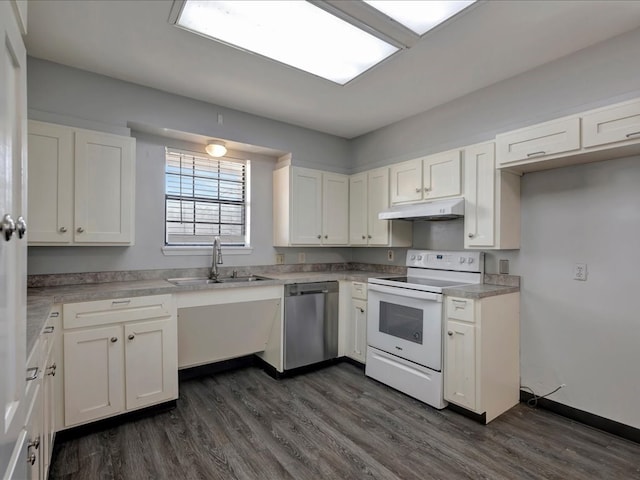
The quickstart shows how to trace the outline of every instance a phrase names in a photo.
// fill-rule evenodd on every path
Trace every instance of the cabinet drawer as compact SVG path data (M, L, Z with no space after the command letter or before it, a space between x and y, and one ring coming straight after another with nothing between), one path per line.
M352 284L352 298L354 299L367 300L367 284L363 282L358 282L354 281Z
M503 165L518 161L534 161L538 158L542 158L561 153L580 149L580 117L572 117L572 118L549 122L507 133L496 136L496 154L499 165Z
M640 141L640 99L632 102L606 109L598 111L582 116L583 144L584 147L592 147L606 144L631 140L635 140Z
M475 322L474 307L474 300L454 297L448 297L446 302L447 306L447 318L456 319L472 323Z
M63 324L65 329L100 325L163 317L172 315L173 309L172 295L158 295L156 296L136 297L67 304L63 305Z

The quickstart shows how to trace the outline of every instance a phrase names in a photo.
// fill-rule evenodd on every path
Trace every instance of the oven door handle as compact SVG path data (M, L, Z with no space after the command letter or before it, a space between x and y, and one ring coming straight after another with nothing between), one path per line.
M392 287L369 283L367 288L371 292L378 292L390 295L400 296L409 298L433 301L441 303L442 301L442 294L427 292L399 287Z

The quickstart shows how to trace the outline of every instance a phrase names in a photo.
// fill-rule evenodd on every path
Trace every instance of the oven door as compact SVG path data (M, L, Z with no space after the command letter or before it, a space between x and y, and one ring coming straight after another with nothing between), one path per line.
M442 317L443 307L441 294L420 291L404 288L379 285L368 283L368 292L367 340L370 346L403 358L437 371L442 371Z

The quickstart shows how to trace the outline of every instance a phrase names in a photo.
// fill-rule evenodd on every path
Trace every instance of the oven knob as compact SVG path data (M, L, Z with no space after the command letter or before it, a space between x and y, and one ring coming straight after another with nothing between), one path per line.
M463 257L459 257L459 263L463 264L464 262L465 264L466 259Z
M418 255L417 260L420 261L423 259L422 255Z
M471 257L468 258L468 263L471 264L474 262L474 259Z
M410 259L413 260L415 260L416 256L415 255L411 255Z

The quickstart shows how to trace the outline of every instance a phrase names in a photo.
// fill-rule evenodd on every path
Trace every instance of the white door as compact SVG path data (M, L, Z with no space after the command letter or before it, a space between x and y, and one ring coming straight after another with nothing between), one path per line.
M352 245L367 245L367 236L368 232L367 225L367 173L360 173L351 176L349 180L349 243Z
M25 235L21 237L13 232L7 241L8 226L22 217L27 217L26 190L27 145L26 64L26 54L11 2L0 2L0 33L2 40L0 47L0 221L6 220L0 236L0 463L0 475L5 476L5 467L13 469L11 474L16 478L23 478L27 475L23 449L18 452L19 458L12 454L19 442L25 439L25 415L27 407L22 404L25 392L26 376L26 262L27 240Z
M423 161L423 183L424 197L426 200L459 195L461 194L461 151L455 150L425 157Z
M465 150L465 215L464 220L465 242L465 248L476 247L491 247L495 245L495 217L496 213L495 204L495 182L496 176L494 146L493 142L470 147Z
M422 159L420 158L392 165L390 168L390 198L392 204L402 203L422 200Z
M177 378L177 348L175 323L169 318L152 321L124 324L126 388L126 409L133 409L176 398L178 389Z
M29 244L61 244L70 243L73 239L73 128L35 121L29 121L28 143L29 149L29 230Z
M104 327L79 330L64 333L64 394L65 425L70 426L113 415L124 410L124 377L122 327L117 326Z
M128 244L133 242L133 235L135 168L135 140L132 138L81 130L76 130L75 137L75 223L74 241L78 243L103 243Z
M474 325L451 320L448 320L446 327L445 344L444 395L445 399L472 410L476 410L476 362L475 339L475 329Z
M389 244L389 220L378 220L378 213L389 208L389 169L385 167L368 172L368 211L367 216L369 245L381 246L385 246Z
M349 176L330 173L323 173L323 197L322 216L323 234L322 243L325 245L347 245L349 242Z
M291 235L291 243L296 244L321 245L322 213L322 172L314 170L295 167L292 170L291 186L292 190L291 200L291 223L290 227Z

